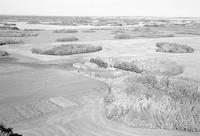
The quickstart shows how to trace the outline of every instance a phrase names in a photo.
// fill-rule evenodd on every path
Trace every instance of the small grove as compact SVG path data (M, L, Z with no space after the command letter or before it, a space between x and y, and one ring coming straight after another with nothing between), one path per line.
M54 47L50 49L44 49L34 48L32 49L32 53L36 54L51 55L61 55L59 56L68 55L78 54L89 53L96 52L102 50L102 47L100 46L95 46L88 44L65 44L67 45L62 45Z

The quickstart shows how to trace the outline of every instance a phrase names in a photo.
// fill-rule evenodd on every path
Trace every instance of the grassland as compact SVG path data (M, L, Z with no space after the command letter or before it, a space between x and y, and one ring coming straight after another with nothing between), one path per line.
M0 50L5 51L10 55L0 57L0 109L0 122L6 123L6 126L14 128L14 132L28 136L70 135L101 136L147 136L195 136L199 135L199 126L198 122L199 110L199 97L200 65L197 61L199 58L199 36L197 35L198 25L191 24L179 25L174 25L173 20L161 20L135 19L134 21L130 19L111 19L99 18L94 24L92 18L82 18L74 17L74 19L65 18L41 17L34 17L31 19L28 17L13 17L12 19L29 22L37 20L37 25L31 24L20 26L20 33L38 33L38 36L16 36L11 38L19 40L23 40L23 44L17 44L1 46ZM184 45L188 45L196 51L192 53L170 53L156 52L156 44L161 42L180 43ZM70 48L61 45L55 40L63 37L75 37L79 39L77 42L66 43ZM85 53L88 45L96 46L101 45L101 51ZM126 34L131 35L131 39L117 40L113 37L120 34ZM119 21L132 25L137 24L142 21L145 26L124 26ZM79 31L74 33L62 32L69 29L73 29ZM40 53L47 51L44 55L32 53L33 48ZM2 41L11 37L0 37ZM78 24L85 25L89 25L87 27L77 26ZM159 22L164 23L163 25L154 24ZM61 31L54 34L54 30ZM56 28L46 30L43 28ZM45 21L52 23L44 24ZM79 46L84 44L84 48ZM83 30L92 30L87 32ZM24 27L27 27L28 31Z

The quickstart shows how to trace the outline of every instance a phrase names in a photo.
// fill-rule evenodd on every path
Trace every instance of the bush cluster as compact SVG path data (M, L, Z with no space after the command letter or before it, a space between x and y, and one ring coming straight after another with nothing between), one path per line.
M65 44L67 45L62 45L55 47L54 47L51 49L42 49L34 48L32 49L32 53L37 54L52 55L61 55L59 56L68 55L78 54L87 53L96 52L102 50L102 47L100 46L95 46L88 44Z
M91 57L90 62L95 64L99 67L106 68L108 67L108 63L107 63L101 59L99 58L92 58Z
M140 73L144 71L138 67L138 66L133 63L135 62L117 62L114 64L114 68L117 68L123 70L130 71L138 73Z
M0 30L21 30L17 27L10 27L0 26Z
M55 30L52 32L57 33L77 33L79 31L75 29L62 29L60 30Z
M115 39L132 39L133 37L131 35L127 34L117 34L119 35L115 35L114 38Z
M83 33L95 33L96 31L88 29L89 30L82 30Z
M116 120L120 118L127 124L134 127L160 128L165 129L172 129L190 131L196 132L200 132L200 100L199 83L189 79L177 78L161 78L153 75L139 74L141 75L129 76L124 78L119 81L116 81L110 85L111 91L109 95L113 99L111 105L110 103L105 105L105 111L107 118Z
M192 47L185 45L175 43L161 42L160 43L156 43L156 48L157 46L156 52L160 52L175 53L193 53L194 51L194 49Z
M67 42L74 41L78 41L79 39L75 37L65 37L63 38L59 38L55 41L62 42Z

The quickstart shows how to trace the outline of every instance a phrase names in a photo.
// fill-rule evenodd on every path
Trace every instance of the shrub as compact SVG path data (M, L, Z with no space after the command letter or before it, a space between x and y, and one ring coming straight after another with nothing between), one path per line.
M8 52L0 50L0 56L8 56Z
M91 30L82 30L83 33L95 33L97 31Z
M157 42L156 47L158 47L156 50L156 52L161 52L176 53L193 53L194 51L194 49L192 47L185 45L175 43L161 42L162 43L158 43Z
M126 62L118 61L113 62L114 64L114 68L116 68L128 71L132 71L138 73L140 73L145 72L145 73L163 76L170 76L177 75L183 73L184 69L184 67L180 65L179 66L176 62L169 60L154 59L150 58L152 59L140 60L134 60L130 62Z
M90 62L95 64L99 67L106 68L108 67L108 63L105 62L99 58L92 58L91 57Z
M100 46L95 46L88 44L65 44L67 45L62 45L55 47L54 47L51 49L46 49L46 50L34 48L32 49L32 53L38 54L51 55L61 55L59 56L68 55L76 54L89 53L94 52L102 50L102 47Z
M159 84L157 79L155 75L149 74L144 74L143 76L139 76L135 78L135 82L150 86L154 87L158 87L158 83Z
M19 134L13 132L13 128L7 128L4 124L0 123L0 135L3 136L21 136L23 135Z
M122 115L122 110L115 105L111 104L107 106L105 112L107 118L111 120L115 120L119 119Z
M54 30L54 33L77 33L79 31L75 29L63 29L61 30Z
M162 80L155 75L132 75L124 78L119 81L115 81L110 85L113 102L105 105L105 110L106 116L110 119L120 119L130 126L139 127L155 128L170 129L184 130L189 131L200 132L200 100L199 83L188 79L176 78ZM163 84L162 82L168 80Z
M185 97L183 96L190 97L196 97L200 96L200 94L198 94L198 89L199 87L197 83L191 80L187 79L184 79L177 78L173 79L170 79L168 82L167 90L170 95L173 95L173 97Z
M117 34L119 35L115 35L114 38L115 39L132 39L133 37L131 35L127 34Z
M65 42L74 41L78 41L79 39L75 37L63 37L65 38L60 38L55 41L61 42Z
M130 71L138 73L140 73L144 70L141 69L136 65L132 62L118 62L114 64L114 68L122 69L123 70Z
M41 54L43 51L41 49L35 48L33 48L31 49L32 53L37 54Z

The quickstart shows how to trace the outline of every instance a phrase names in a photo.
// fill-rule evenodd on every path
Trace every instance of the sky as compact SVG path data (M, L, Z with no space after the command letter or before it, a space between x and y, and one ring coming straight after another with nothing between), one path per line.
M64 16L146 16L167 17L200 17L200 0L0 0L0 15L33 15Z

